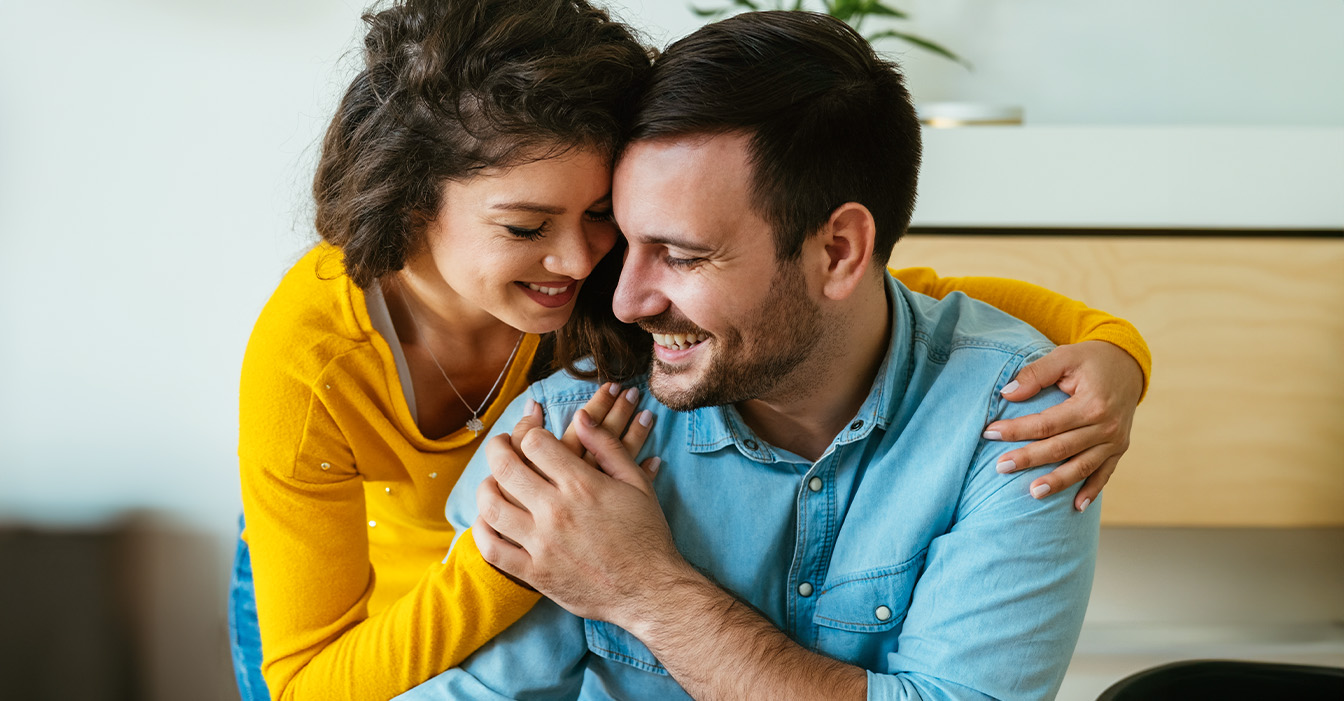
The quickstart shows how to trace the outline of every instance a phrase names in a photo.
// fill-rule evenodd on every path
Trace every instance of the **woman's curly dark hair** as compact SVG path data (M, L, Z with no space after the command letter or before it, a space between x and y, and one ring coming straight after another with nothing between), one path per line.
M401 269L438 211L442 184L485 167L508 165L574 148L588 148L610 156L620 142L634 104L650 70L650 53L625 26L583 0L400 0L385 8L366 11L365 67L351 82L325 135L313 187L318 234L343 251L346 271L356 286L367 287L375 278Z
M439 209L442 184L486 167L506 166L583 147L614 158L650 70L654 52L640 44L630 29L584 0L400 0L365 13L365 67L351 82L326 133L313 187L318 234L343 252L346 272L355 285L366 287L379 277L402 269ZM641 371L646 362L631 362L630 344L648 346L646 336L615 321L610 306L624 248L623 242L599 264L580 294L572 320L555 335L545 337L533 373L565 367L585 376L624 381ZM597 360L594 370L578 364L584 357ZM609 351L617 361L602 360Z

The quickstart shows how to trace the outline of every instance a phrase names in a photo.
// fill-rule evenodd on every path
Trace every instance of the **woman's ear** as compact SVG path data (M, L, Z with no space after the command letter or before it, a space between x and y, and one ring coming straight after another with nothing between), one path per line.
M821 290L827 298L835 300L847 299L870 272L874 250L875 222L871 213L865 206L855 202L848 202L836 208L818 233L807 242L814 249L808 253L820 264L812 268L821 275Z

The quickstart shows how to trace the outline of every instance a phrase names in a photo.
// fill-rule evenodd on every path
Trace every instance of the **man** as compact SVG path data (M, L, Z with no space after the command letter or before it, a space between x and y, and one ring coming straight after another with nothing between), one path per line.
M578 414L578 435L604 475L568 451L551 433L568 425L595 387L561 374L532 387L538 406L517 404L498 420L502 428L524 419L513 439L496 438L468 469L447 510L459 532L471 523L485 557L551 597L468 661L407 694L406 698L837 698L1048 698L1057 691L1080 628L1091 583L1100 510L1075 511L1069 498L1031 499L1032 471L999 475L995 462L1011 446L980 437L986 422L1035 413L1064 399L1057 389L1011 404L998 392L1024 366L1051 348L1026 325L957 293L940 302L908 292L882 266L911 217L919 157L919 128L899 75L847 26L817 14L780 12L743 15L703 28L666 51L615 174L614 200L629 248L613 304L617 316L652 334L655 356L647 384L656 421L642 452L667 464L650 484L616 439ZM638 549L602 533L641 533ZM481 480L479 521L472 485Z

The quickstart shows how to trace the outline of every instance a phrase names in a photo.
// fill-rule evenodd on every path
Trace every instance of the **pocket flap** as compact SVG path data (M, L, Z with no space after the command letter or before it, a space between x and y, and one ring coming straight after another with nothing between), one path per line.
M586 640L589 650L598 656L635 667L644 671L667 676L668 672L656 659L643 643L626 630L607 622L588 620L584 620Z
M904 620L924 555L922 550L918 555L898 565L846 575L828 584L818 595L813 621L819 626L857 632L882 632L892 629Z

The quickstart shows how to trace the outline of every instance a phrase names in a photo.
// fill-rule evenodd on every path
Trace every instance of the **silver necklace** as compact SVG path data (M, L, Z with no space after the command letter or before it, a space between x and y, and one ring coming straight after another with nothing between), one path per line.
M526 332L521 332L509 357L494 384L478 407L473 409L457 389L442 367L427 341L424 346L432 361L454 393L469 411L472 415L465 425L477 437L485 428L485 424L479 419L479 414L499 386L514 358ZM421 328L410 303L410 298L398 277L398 285L401 290L404 303L418 335Z

